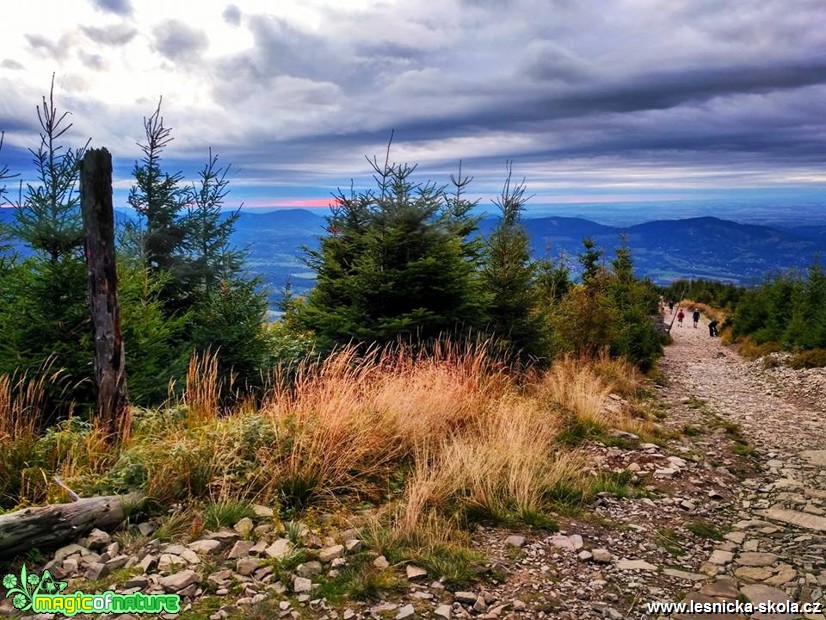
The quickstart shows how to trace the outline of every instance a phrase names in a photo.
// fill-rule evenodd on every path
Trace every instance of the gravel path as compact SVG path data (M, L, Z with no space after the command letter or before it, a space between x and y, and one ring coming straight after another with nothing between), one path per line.
M776 618L824 618L822 610L826 585L826 417L824 413L826 376L823 370L794 371L784 367L765 368L762 362L746 362L715 338L710 338L704 319L697 330L689 323L672 327L673 344L668 347L661 368L670 381L663 396L673 407L672 425L681 423L707 429L712 426L723 427L742 454L756 448L755 467L733 490L733 496L719 507L730 530L701 567L701 571L715 578L687 598L703 602L743 599L815 603L816 613L774 613L719 616L690 614L674 617L687 618L733 617Z
M826 376L821 369L804 374L807 383L816 383L817 390L808 392L808 398L800 398L800 391L805 393L803 373L783 369L764 371L761 362L747 363L717 338L710 338L705 319L701 319L700 327L695 329L688 320L682 328L674 326L671 331L674 341L667 349L661 368L671 380L678 395L691 395L704 400L716 411L729 420L739 423L747 436L765 452L775 452L790 456L796 455L802 450L826 450L826 417L823 410L826 400L824 384L817 379Z

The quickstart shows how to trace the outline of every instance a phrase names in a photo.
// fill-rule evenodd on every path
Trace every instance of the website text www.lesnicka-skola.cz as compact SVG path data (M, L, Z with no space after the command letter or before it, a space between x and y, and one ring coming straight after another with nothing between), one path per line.
M813 603L802 603L788 600L782 601L769 601L760 602L727 601L717 602L684 601L680 603L668 602L652 602L646 604L646 610L648 614L681 614L692 613L697 614L704 613L727 614L818 614L823 613L823 603L819 602Z

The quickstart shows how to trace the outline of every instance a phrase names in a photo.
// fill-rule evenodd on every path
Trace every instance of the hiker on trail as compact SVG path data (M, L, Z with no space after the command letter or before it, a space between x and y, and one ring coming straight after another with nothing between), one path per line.
M715 319L709 322L709 329L710 337L715 337L719 335L717 329L718 321Z
M693 312L693 325L695 329L696 327L697 329L701 314L699 310L695 308Z
M674 301L672 300L671 299L668 303L669 310L670 314L673 314L674 305Z
M685 316L684 311L680 309L677 315L678 322L678 326L682 328L682 323Z

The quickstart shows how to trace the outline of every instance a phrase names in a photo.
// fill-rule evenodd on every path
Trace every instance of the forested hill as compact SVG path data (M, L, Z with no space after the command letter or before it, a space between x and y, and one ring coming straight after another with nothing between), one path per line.
M712 217L653 221L629 227L606 226L583 218L551 216L521 220L529 235L534 256L555 258L564 253L574 271L577 266L575 258L582 250L582 238L591 237L610 257L624 234L632 251L638 275L651 277L656 283L667 283L678 278L708 278L746 284L758 281L767 274L791 268L805 268L819 256L826 255L826 226L783 228L744 224ZM316 248L319 236L325 233L325 211L314 212L302 209L281 209L262 213L250 210L242 211L235 230L234 241L250 250L249 268L252 273L261 276L276 297L288 279L292 282L294 290L300 293L312 286L313 274L302 262L303 247ZM480 231L486 236L496 224L496 218L485 218L480 223ZM10 209L0 209L0 217L8 221L12 214Z
M726 280L744 284L758 281L766 274L790 268L804 268L826 249L826 228L807 227L804 231L743 224L711 217L671 220L658 220L624 228L604 225L586 219L554 216L522 219L522 223L530 235L533 254L537 257L566 255L572 268L578 267L575 258L582 250L582 238L591 237L610 257L624 234L632 251L638 275L647 276L660 284L680 278L702 278ZM324 214L298 209L286 209L266 213L244 212L238 222L235 238L240 244L249 245L251 254L250 268L266 279L274 290L280 290L287 278L291 278L296 292L312 286L312 274L302 262L302 246L315 247L319 236L325 232ZM480 221L480 231L487 235L497 223L494 217Z

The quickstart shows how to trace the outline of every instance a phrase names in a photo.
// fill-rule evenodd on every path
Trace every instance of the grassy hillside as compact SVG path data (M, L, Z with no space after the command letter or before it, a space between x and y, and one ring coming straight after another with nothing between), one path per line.
M444 342L428 355L415 355L406 348L389 347L358 358L354 349L345 349L319 363L305 363L297 370L292 387L275 381L259 406L247 402L221 414L217 405L215 366L206 360L191 371L183 400L155 410L135 410L132 435L114 449L108 448L96 426L73 419L47 430L38 429L42 386L36 381L15 392L9 382L0 382L0 499L4 508L62 499L64 491L50 480L54 474L82 495L142 490L162 507L178 501L192 507L218 502L255 503L273 506L285 517L314 505L331 507L345 501L386 506L386 527L405 541L447 536L446 532L466 527L479 518L550 525L559 503L575 504L592 498L602 481L578 455L577 445L586 438L609 437L610 428L646 435L651 429L628 408L611 407L608 395L616 392L633 399L641 387L639 374L628 364L603 357L589 363L570 357L560 358L549 370L521 375L489 355L486 344L462 349Z

